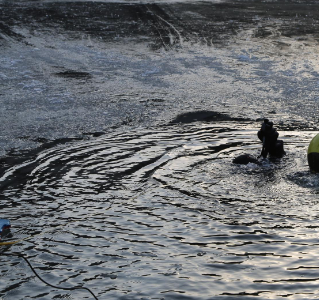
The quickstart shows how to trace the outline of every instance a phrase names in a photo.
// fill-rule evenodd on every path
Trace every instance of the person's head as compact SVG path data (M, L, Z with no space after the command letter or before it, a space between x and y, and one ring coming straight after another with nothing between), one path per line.
M265 129L263 129L267 132L271 132L273 128L273 122L267 122L269 123L265 124Z
M264 123L267 124L269 123L269 120L268 119L264 119Z

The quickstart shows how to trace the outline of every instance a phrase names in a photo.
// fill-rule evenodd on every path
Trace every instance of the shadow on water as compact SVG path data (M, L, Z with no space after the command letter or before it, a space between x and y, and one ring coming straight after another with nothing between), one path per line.
M317 174L312 173L308 170L309 171L297 172L290 174L287 175L287 178L298 185L305 188L309 188L314 191L313 192L314 194L318 194L319 192L319 175Z

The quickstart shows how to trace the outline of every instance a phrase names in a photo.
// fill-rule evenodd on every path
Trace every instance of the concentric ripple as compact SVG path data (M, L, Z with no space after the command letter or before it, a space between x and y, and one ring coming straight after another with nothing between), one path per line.
M68 287L83 284L93 290L99 299L231 299L243 296L247 299L276 299L290 296L295 299L315 298L319 291L318 262L318 202L317 198L319 177L309 172L306 160L306 148L314 132L280 132L288 155L280 160L261 160L261 164L234 165L231 159L243 153L259 156L260 146L256 134L258 124L245 122L238 128L232 122L198 123L114 132L99 137L54 147L40 153L36 158L8 170L1 179L2 189L2 215L12 220L14 239L34 235L33 238L4 250L18 252L27 255L41 275L53 284ZM0 297L7 299L86 299L90 296L84 291L65 292L44 286L20 260L1 257L0 276L7 280L0 280Z

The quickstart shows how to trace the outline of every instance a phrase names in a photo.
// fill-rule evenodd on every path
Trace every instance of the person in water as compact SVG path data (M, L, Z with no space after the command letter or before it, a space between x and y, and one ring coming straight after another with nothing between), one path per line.
M262 141L263 145L261 154L265 159L269 153L270 156L278 157L281 158L285 153L282 140L278 140L279 133L277 131L273 126L273 123L271 122L267 119L265 119L260 129L257 134L259 139Z

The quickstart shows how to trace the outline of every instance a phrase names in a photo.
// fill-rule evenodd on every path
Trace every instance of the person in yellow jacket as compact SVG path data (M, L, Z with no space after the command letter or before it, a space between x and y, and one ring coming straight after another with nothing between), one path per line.
M312 172L319 172L319 134L317 134L312 140L309 145L307 154L308 164Z

